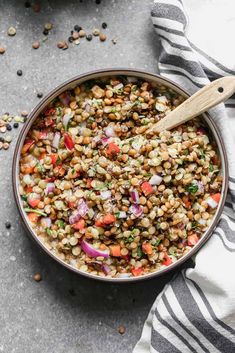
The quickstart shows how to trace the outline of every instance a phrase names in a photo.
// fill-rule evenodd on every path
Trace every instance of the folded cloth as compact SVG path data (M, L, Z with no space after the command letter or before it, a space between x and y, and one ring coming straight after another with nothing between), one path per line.
M235 138L235 126L231 123L231 119L235 119L235 100L231 99L210 111L215 122L219 127L226 146L229 163L229 191L224 210L219 223L209 240L194 258L194 268L188 268L180 273L168 284L157 298L144 325L141 338L134 349L133 353L146 353L151 352L168 353L201 352L219 352L230 353L235 352L235 278L233 272L235 268L235 149L233 145ZM232 45L231 37L235 31L235 0L184 0L155 0L151 14L153 22L161 43L161 49L159 59L159 70L162 75L176 82L186 89L189 93L193 93L211 80L227 75L235 75L235 51Z

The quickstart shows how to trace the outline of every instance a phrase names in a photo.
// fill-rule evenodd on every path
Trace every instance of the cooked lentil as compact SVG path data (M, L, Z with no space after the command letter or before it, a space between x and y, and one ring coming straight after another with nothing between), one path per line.
M54 99L37 119L29 132L22 149L20 163L20 185L19 189L24 209L33 228L40 239L51 252L67 263L79 269L99 276L116 277L140 276L168 266L186 254L199 240L208 227L215 213L220 197L222 178L219 173L220 169L220 162L215 143L211 138L201 120L197 118L178 127L171 131L166 131L154 136L145 136L145 130L182 102L184 98L167 87L127 77L113 77L95 81L88 81Z

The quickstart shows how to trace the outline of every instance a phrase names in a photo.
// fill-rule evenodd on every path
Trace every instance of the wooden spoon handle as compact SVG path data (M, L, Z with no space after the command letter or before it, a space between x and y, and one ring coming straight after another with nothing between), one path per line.
M235 76L227 76L216 80L207 85L198 91L176 108L160 121L152 126L147 132L156 131L160 132L164 130L169 130L197 116L218 104L222 102L227 100L235 91Z

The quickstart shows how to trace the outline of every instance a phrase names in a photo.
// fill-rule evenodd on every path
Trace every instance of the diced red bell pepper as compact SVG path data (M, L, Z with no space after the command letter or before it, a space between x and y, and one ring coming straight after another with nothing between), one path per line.
M192 246L196 245L196 244L199 240L198 236L194 233L194 234L188 236L187 240L188 246Z
M187 198L185 198L184 203L186 208L190 208L191 204L190 200Z
M112 256L116 257L120 257L121 255L121 250L120 245L118 245L114 244L116 245L110 245L110 251Z
M53 166L55 166L58 158L58 154L52 154L50 155L51 161Z
M145 195L146 196L147 196L152 193L154 192L154 190L150 183L146 181L147 182L144 182L141 184L141 188L143 192Z
M95 225L98 227L104 227L104 225L103 221L98 219L98 220L95 221Z
M25 143L22 148L21 153L24 154L29 150L29 148L36 142L32 139L25 141Z
M62 176L60 177L64 176L65 172L65 169L61 166L56 166L54 169L54 174L57 176Z
M40 201L40 199L32 199L28 198L27 201L29 205L33 208L37 207Z
M33 190L34 189L30 186L27 186L25 189L26 194L31 193Z
M115 143L109 143L106 149L107 154L111 156L114 155L118 154L120 151L119 145L118 147Z
M141 268L132 268L131 271L133 275L133 276L137 277L137 276L141 275L142 271L143 273L143 268L139 267Z
M33 223L37 223L39 218L39 217L36 213L32 212L28 213L27 212L27 216L30 222Z
M64 136L64 143L67 149L71 150L74 148L74 144L75 145L73 140L70 134L69 133L65 133Z
M216 193L216 194L211 195L211 197L215 202L219 203L221 196L221 194L220 193Z
M91 188L92 187L91 184L93 180L90 178L88 178L86 182L86 186L87 188Z
M46 116L54 115L56 112L56 110L52 108L50 108L48 109L44 112L45 117Z
M142 249L145 254L151 255L153 251L152 249L152 245L151 244L146 242L147 243L143 243L142 245Z
M77 203L78 202L70 202L72 201L68 202L68 207L71 209L76 207Z
M44 152L40 154L39 159L39 160L43 160L45 158L46 154L45 152Z
M166 252L164 255L164 260L162 261L162 265L169 266L171 263L172 265L172 260L168 255Z
M46 127L54 125L54 121L52 117L50 116L46 118L45 121L45 126L48 126Z
M115 216L111 214L108 214L104 216L103 218L103 222L106 226L107 225L114 223L116 221L116 217Z
M56 178L54 177L50 177L52 178L46 178L45 181L47 182L51 182L55 181Z
M72 229L73 228L76 230L81 230L85 228L85 223L84 219L80 219L79 221L72 225Z
M43 140L48 138L48 132L47 130L37 131L39 130L34 130L33 132L33 136L38 140Z

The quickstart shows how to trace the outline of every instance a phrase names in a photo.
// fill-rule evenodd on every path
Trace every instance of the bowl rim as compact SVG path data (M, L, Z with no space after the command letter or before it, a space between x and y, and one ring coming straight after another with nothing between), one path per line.
M46 253L58 263L64 267L77 274L99 281L113 283L131 283L158 277L173 271L195 255L211 236L221 216L225 202L228 188L228 161L225 146L220 133L219 129L208 112L202 114L211 125L214 131L210 128L211 131L216 139L217 147L221 156L222 162L223 179L222 190L222 196L216 212L210 225L197 244L184 256L169 266L157 271L148 273L142 276L123 278L103 277L82 271L65 262L51 252L41 241L33 230L24 212L18 191L18 161L21 149L20 148L23 140L34 120L37 118L41 111L42 107L47 105L55 94L58 95L61 90L66 89L66 86L70 85L71 86L79 81L86 81L90 79L95 75L112 76L118 75L129 76L133 75L140 78L144 75L149 76L148 80L159 80L168 87L171 86L186 97L186 98L191 96L188 92L175 82L158 74L140 69L134 69L126 67L116 67L114 68L107 68L89 71L75 76L65 81L51 90L44 97L34 108L30 113L26 122L19 133L15 147L12 164L12 181L14 198L23 223L27 231L27 233L40 247Z

